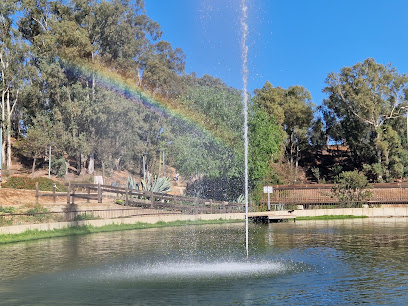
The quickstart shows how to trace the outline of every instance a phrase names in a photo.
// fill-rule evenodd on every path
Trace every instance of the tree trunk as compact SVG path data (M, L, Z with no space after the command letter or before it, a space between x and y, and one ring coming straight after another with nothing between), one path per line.
M295 161L296 159L295 164L295 183L297 180L298 170L299 154L299 147L297 144L296 149L296 157Z
M94 172L94 153L92 152L89 157L88 172L89 174L93 174Z
M81 169L79 173L80 175L81 176L85 175L86 169L86 165L87 159L85 155L81 154L80 156L81 162Z
M66 154L64 154L65 164L65 175L68 175L68 170L69 164L68 155Z
M34 176L35 169L36 165L36 159L38 158L34 157L33 161L32 170L32 176Z
M378 159L377 161L381 166L381 170L382 168L382 152L380 148L377 144L378 143L380 139L379 140L379 135L380 135L376 129L376 132L375 143L377 158ZM380 173L378 173L378 181L381 182L382 182L383 178L382 171L382 169Z
M137 86L140 87L141 87L141 82L142 84L141 79L141 72L139 68L135 69L137 70Z
M10 98L9 91L7 94L6 104L7 110L6 135L7 141L7 154L6 167L8 171L11 167L11 115Z
M4 134L5 130L4 128L5 118L5 95L6 93L3 89L2 94L2 104L1 125L2 125L1 127L3 131ZM2 159L0 162L2 165L5 164L5 157L6 159L5 150L5 145L4 147L5 142L3 141L4 137L3 136L1 147L2 152L1 153Z
M104 184L105 184L105 163L106 162L102 161L102 176Z

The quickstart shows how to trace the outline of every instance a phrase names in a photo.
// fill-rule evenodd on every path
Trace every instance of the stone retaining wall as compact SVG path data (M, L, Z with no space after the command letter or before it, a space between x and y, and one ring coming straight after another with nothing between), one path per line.
M39 231L59 229L68 227L90 225L97 227L112 224L133 224L138 222L154 224L161 221L166 222L178 221L211 220L226 219L224 220L244 219L246 214L240 213L229 213L227 214L211 214L189 215L170 215L162 214L158 215L140 216L129 218L106 219L77 221L69 222L62 222L38 224L20 225L0 227L0 234L14 234L21 233L28 230L41 230Z
M245 213L225 213L223 214L211 214L189 215L169 215L163 214L144 216L140 216L129 218L90 220L67 222L63 222L40 224L20 225L4 227L0 227L0 234L12 234L21 233L27 230L50 230L76 226L91 225L97 227L112 224L133 224L138 222L154 224L161 221L165 222L195 220L214 220L221 219L230 220L245 219ZM328 209L302 210L297 210L291 213L297 217L304 216L341 215L348 215L374 217L408 217L408 207L385 207L383 208L350 208ZM280 212L274 212L278 215Z
M352 215L356 216L379 217L408 217L408 206L403 207L393 207L371 208L349 208L327 209L300 210L296 210L295 213L297 217L303 216L307 217L311 216L334 215Z

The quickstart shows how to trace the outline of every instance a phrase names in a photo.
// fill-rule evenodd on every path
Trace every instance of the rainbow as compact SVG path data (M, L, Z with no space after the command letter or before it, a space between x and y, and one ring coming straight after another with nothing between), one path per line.
M84 75L94 75L96 83L99 86L129 98L135 101L150 111L160 115L176 118L194 126L202 132L210 136L219 142L234 147L237 142L236 135L231 131L219 128L212 120L201 113L187 109L183 104L176 100L167 99L153 95L149 92L137 86L134 78L127 78L112 70L99 64L79 63L81 64L66 61L63 61L64 68Z

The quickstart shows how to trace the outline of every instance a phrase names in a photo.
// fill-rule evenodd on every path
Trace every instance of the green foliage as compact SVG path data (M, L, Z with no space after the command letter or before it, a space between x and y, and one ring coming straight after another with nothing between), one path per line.
M320 182L320 169L318 167L314 167L310 169L312 170L311 171L313 175L316 179L319 184Z
M56 185L57 191L63 192L67 190L65 186L59 183L47 178L35 178L14 176L7 179L7 182L3 183L1 187L7 188L20 189L31 190L35 190L35 186L37 181L39 184L39 190L44 191L52 191L54 183Z
M275 88L267 81L263 88L255 90L255 95L253 99L254 105L261 111L267 114L267 118L274 118L275 122L285 131L287 136L285 139L286 155L291 166L297 166L299 161L304 154L305 156L310 145L309 137L313 136L314 146L321 146L322 138L318 130L322 128L321 124L316 123L312 132L311 128L313 121L314 106L311 101L311 95L303 86L291 86L287 90L279 87Z
M249 146L249 170L250 176L253 186L262 181L268 181L272 182L277 180L273 171L272 164L280 158L285 137L285 134L279 126L275 122L274 118L269 118L267 114L260 109L255 108L252 112L249 122L249 137L250 141Z
M15 207L6 207L0 206L0 214L11 214L15 213L16 209L15 211Z
M336 177L335 181L335 185L332 190L334 195L338 198L339 204L343 207L351 207L360 206L372 196L372 192L368 181L365 175L361 172L354 170L356 171L345 171L341 173Z
M116 199L115 202L115 204L124 205L125 205L125 200L121 199Z
M171 183L169 178L165 177L159 177L155 176L153 180L153 176L149 173L147 175L145 184L143 184L143 190L148 191L156 192L157 193L168 193L171 189Z
M30 209L25 212L27 214L32 214L45 213L50 211L46 208L40 205L36 205L35 207Z
M403 175L404 163L401 159L402 139L405 138L401 113L406 104L406 91L408 87L408 77L404 74L400 74L390 65L380 65L370 58L351 67L342 68L339 73L330 73L325 81L327 85L323 90L330 96L324 102L324 115L329 136L334 140L346 142L352 153L352 158L357 168L362 164L371 165L370 174L376 181L388 181Z
M132 230L137 230L151 228L157 228L181 226L213 224L222 224L243 222L243 220L220 219L218 220L204 220L164 222L159 222L154 224L148 223L142 223L140 222L132 224L111 224L99 227L91 226L80 226L70 227L45 231L32 230L28 230L25 232L17 234L4 234L0 235L0 244L4 244L17 242L60 237L80 235L84 235L93 233Z
M336 176L340 174L343 170L343 167L341 165L337 164L333 166L331 170L332 170L334 176Z
M78 221L89 220L93 220L98 219L100 218L93 215L94 214L85 213L84 214L80 214L75 216L73 219L73 221Z
M46 214L50 211L48 209L40 205L36 205L35 207L30 209L25 212L27 215L24 221L30 223L42 223L49 222L53 220L53 215L51 214Z
M178 102L188 117L192 118L202 126L206 128L209 132L197 129L195 125L177 120L171 120L171 132L174 138L169 148L169 152L172 157L171 162L184 177L201 177L205 176L216 179L221 178L230 178L243 175L243 135L242 131L243 113L240 91L229 87L220 80L206 75L201 78L190 76L183 77L186 84L186 90Z
M63 177L66 173L66 162L64 157L62 156L58 156L51 159L51 173L57 176L58 177Z

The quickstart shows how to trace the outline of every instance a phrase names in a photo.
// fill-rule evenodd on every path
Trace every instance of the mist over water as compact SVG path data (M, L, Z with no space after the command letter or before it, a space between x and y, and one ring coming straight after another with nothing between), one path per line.
M223 262L209 262L205 263L201 262L175 262L170 260L167 262L159 262L143 265L133 263L131 264L122 264L106 267L101 270L88 273L87 280L93 280L120 281L125 280L137 282L155 282L159 281L163 282L174 281L191 281L223 279L230 279L260 277L265 277L284 272L287 268L283 263L263 261L265 262L241 262L237 261Z

